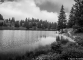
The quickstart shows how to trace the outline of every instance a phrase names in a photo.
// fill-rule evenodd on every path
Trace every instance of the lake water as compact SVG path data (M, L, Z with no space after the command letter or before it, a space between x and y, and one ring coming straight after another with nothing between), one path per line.
M34 31L20 30L0 30L0 52L11 52L9 51L13 52L11 51L17 51L17 52L22 50L23 51L29 50L31 46L32 47L37 46L34 44L40 40L42 39L40 38L53 37L54 37L54 31ZM46 39L49 41L49 38ZM44 44L44 41L43 42Z

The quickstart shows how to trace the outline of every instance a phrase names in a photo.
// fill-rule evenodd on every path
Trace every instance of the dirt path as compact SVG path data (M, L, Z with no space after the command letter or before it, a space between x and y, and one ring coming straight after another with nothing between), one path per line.
M63 38L68 40L72 42L76 42L74 40L75 36L73 36L70 32L69 30L67 33L59 34L59 32L55 34L57 38L58 35L61 39L62 36Z

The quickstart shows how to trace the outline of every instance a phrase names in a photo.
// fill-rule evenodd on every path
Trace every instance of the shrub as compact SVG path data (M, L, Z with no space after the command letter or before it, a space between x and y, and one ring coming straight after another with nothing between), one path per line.
M67 44L69 41L67 39L61 38L61 40L58 36L56 39L56 42L52 43L51 45L51 49L57 53L61 53L62 51L63 46Z
M79 28L74 32L77 33L83 33L83 27Z
M57 53L61 53L62 49L61 44L59 44L55 42L51 44L51 48L53 52Z
M63 50L61 54L58 54L53 57L53 60L69 60L69 58L83 58L83 49L81 49L74 47L68 47L64 49Z
M77 29L81 27L78 25L73 25L73 29Z
M63 56L61 57L67 58L65 57L70 58L83 58L83 50L75 47L71 47L73 48L67 48L63 51L61 55Z
M77 26L79 25L74 25L73 28L75 33L83 33L83 27Z
M56 42L60 42L60 40L61 40L59 36L56 37Z
M60 42L61 44L66 45L69 41L66 39L62 38Z
M75 42L79 44L77 45L83 46L83 39L79 37L76 37L75 41L77 41Z

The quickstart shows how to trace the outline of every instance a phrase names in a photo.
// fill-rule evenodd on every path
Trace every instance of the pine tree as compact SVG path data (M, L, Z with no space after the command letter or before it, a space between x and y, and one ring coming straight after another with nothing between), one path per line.
M0 20L3 20L3 17L0 13Z
M74 23L75 23L73 27L73 28L77 30L74 32L83 32L83 0L74 0L75 2L75 4L73 8L74 8Z
M15 23L15 19L16 18L12 17L11 22L12 24L12 22Z
M75 10L75 20L76 20L75 24L81 27L83 27L83 0L73 0L76 2L74 6Z
M68 27L70 28L74 27L72 26L75 25L75 19L74 12L74 8L73 6L70 12L68 24Z
M26 18L24 24L24 28L25 26L28 30L29 28L29 23L27 18Z
M60 12L58 19L58 30L65 28L66 28L66 15L64 10L64 6L62 5Z

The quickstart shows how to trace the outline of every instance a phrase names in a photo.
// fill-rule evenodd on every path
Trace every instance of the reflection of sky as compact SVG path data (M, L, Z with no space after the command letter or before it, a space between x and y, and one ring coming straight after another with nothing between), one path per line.
M41 44L39 45L45 46L51 44L56 41L56 37L49 37L51 36L47 37L45 39L45 37L40 39L39 43Z
M24 30L20 31L20 30L14 30L14 31L13 30L4 30L4 31L0 31L0 47L2 47L2 49L4 49L5 50L6 47L6 51L7 49L13 49L16 48L16 49L23 48L24 49L24 47L29 47L29 44L31 44L32 43L32 45L31 46L33 46L34 43L38 43L39 45L40 43L46 43L47 44L46 42L48 41L49 43L51 39L49 38L50 35L51 37L53 36L54 32L51 31L23 31ZM39 42L41 42L39 43L37 42L39 40ZM39 38L42 38L39 40ZM45 37L47 37L46 39ZM44 40L46 41L44 42ZM40 40L42 40L40 41ZM18 47L20 47L18 48Z
M56 36L61 36L59 37L63 36L64 39L68 39L69 41L73 42L71 38L68 37L63 35L64 34L56 34L56 31L55 33L52 31L40 31L42 32L38 31L23 31L17 30L19 31L15 30L15 31L10 30L12 31L9 30L5 31L0 31L0 46L4 47L2 48L4 49L0 49L0 52L6 52L4 51L9 52L15 52L24 53L28 51L29 49L30 51L35 49L39 47L40 46L45 46L50 44L56 41Z

